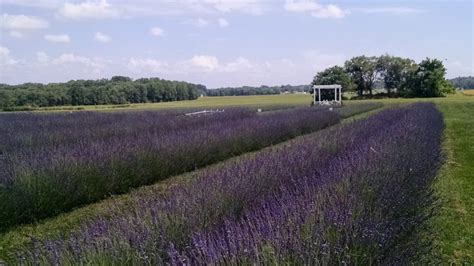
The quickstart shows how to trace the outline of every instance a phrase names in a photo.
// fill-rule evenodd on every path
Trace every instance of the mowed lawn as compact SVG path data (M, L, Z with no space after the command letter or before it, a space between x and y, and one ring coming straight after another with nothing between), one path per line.
M437 103L439 110L443 112L446 124L445 135L445 147L447 155L447 160L445 165L441 171L435 187L438 194L442 201L441 213L435 219L434 224L436 232L436 243L443 262L450 263L474 263L474 101L473 97L466 97L471 99L461 102L443 102L441 101Z
M39 111L59 111L82 110L159 110L182 109L199 109L214 108L237 107L251 107L260 108L280 106L289 106L302 105L309 106L312 100L312 95L308 94L282 94L280 95L246 96L233 96L211 97L202 97L195 100L154 103L127 104L121 105L104 105L82 106L68 106L42 107L38 108Z

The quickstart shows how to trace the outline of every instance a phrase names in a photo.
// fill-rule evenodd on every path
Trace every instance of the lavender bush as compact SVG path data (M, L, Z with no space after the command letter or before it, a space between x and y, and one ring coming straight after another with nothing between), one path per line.
M109 206L114 214L111 218L93 220L77 232L63 238L38 241L33 240L31 246L17 253L17 259L30 263L67 264L71 263L188 264L399 264L414 262L418 255L431 246L417 234L430 214L433 201L430 185L441 162L440 144L443 127L442 115L431 104L416 104L406 108L384 111L369 118L322 131L226 164L202 171L186 184L174 186L164 193L150 190L134 193L126 207Z
M28 114L16 114L0 115L0 169L0 229L4 229L12 225L30 222L55 215L80 205L96 201L113 193L124 193L135 187L147 184L243 153L254 150L335 124L340 120L338 113L308 108L298 108L287 111L257 114L248 110L237 109L214 115L192 117L153 112L105 113L86 112L82 113L46 115Z

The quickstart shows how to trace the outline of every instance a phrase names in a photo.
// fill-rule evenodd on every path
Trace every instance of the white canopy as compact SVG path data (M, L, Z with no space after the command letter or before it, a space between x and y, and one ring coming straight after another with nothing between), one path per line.
M316 104L316 90L318 91L317 96L318 94L318 103L319 105L328 104L342 104L342 86L338 84L333 84L331 85L313 85L314 93L313 92L314 97L313 102L314 100L314 104ZM334 90L334 95L335 93L334 100L332 101L326 101L328 100L322 101L321 98L321 90Z

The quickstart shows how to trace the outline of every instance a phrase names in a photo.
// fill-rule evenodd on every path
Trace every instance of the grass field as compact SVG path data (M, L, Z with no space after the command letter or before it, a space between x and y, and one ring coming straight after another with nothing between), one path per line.
M445 164L439 174L434 188L437 195L440 199L441 207L439 215L432 220L435 234L436 253L444 264L469 264L474 262L474 222L474 163L474 133L474 98L459 94L444 98L422 99L391 99L346 101L345 104L351 105L363 102L381 102L387 106L424 101L434 102L443 114L446 124L444 144L443 145L447 156ZM201 98L195 101L189 101L149 104L139 104L119 107L111 106L97 106L73 107L87 110L128 110L200 108L211 108L237 106L255 107L262 108L274 106L309 105L311 99L311 95L272 95L268 96L211 97ZM130 196L127 194L94 204L43 222L37 226L24 226L0 236L0 259L3 251L13 246L19 246L33 235L40 239L46 235L60 235L81 223L93 217L111 215L107 206L112 202L116 204L125 204ZM163 190L170 186L188 179L193 174L188 174L157 184L154 189ZM42 111L53 111L60 110L60 108L43 108ZM120 206L115 206L120 210Z
M435 187L442 202L441 214L435 219L434 224L437 232L436 239L436 243L439 247L438 252L441 256L443 261L447 263L459 263L474 262L474 166L474 101L470 100L462 103L439 102L438 107L444 115L446 124L445 137L445 148L448 156L447 161L439 176L438 180Z
M463 94L464 93L466 95L470 96L474 96L474 89L469 89L471 90L464 90Z
M238 107L251 107L262 108L279 105L281 106L304 105L310 106L311 100L311 95L297 94L285 94L283 95L248 96L236 96L214 97L203 97L196 100L188 101L180 101L156 103L136 104L114 105L63 106L51 107L41 107L34 110L40 111L60 111L83 110L151 110L182 109L209 108Z

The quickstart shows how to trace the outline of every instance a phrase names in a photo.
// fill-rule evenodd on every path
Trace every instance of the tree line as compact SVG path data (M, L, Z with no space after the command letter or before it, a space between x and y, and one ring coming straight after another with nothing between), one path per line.
M470 76L466 77L459 77L452 79L448 80L457 88L468 89L474 89L474 77Z
M344 91L355 91L359 98L366 97L373 97L376 84L381 84L385 91L385 95L389 97L438 97L443 96L454 91L452 84L445 79L446 69L442 61L428 58L418 63L411 59L387 55L369 57L364 55L351 58L344 63L344 66L334 66L326 69L316 74L313 79L312 85L321 85L338 84L342 85Z
M211 89L207 90L207 96L233 96L256 95L268 95L279 94L287 92L291 93L309 91L310 89L310 85L300 85L294 86L290 85L272 86L266 86L265 85L258 87L247 86L239 87L228 87L215 89Z
M74 80L64 83L52 83L48 84L32 83L27 83L19 85L12 85L0 84L0 109L7 110L20 106L41 107L53 106L74 105L123 104L134 103L163 102L197 99L201 94L205 94L207 88L203 85L194 84L178 81L172 81L155 78L144 78L133 80L131 78L122 76L115 76L110 79L90 80Z

